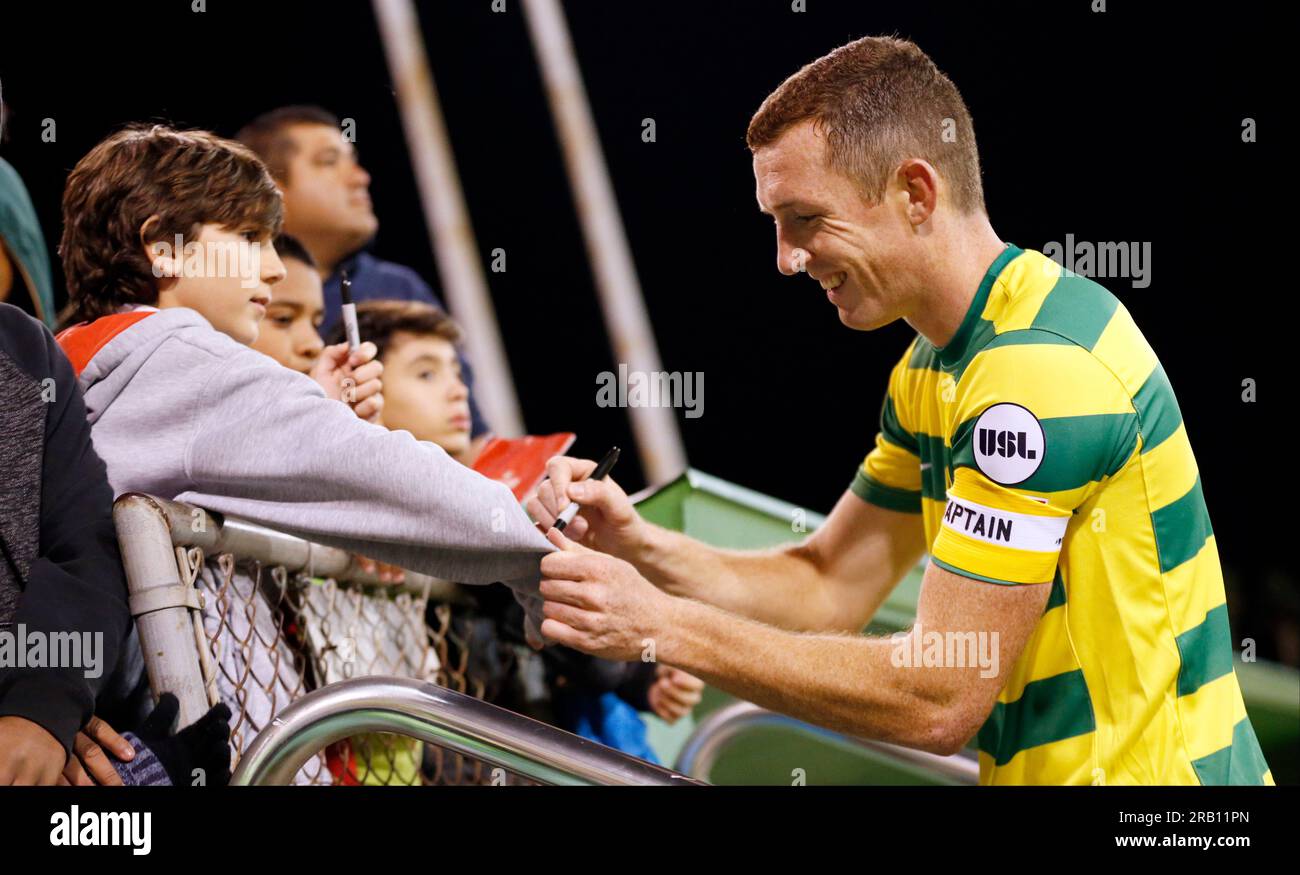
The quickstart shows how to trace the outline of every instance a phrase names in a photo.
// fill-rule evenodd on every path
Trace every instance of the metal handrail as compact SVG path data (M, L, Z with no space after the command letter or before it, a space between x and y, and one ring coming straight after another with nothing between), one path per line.
M965 753L943 756L876 740L848 736L767 710L748 702L735 702L708 715L688 738L679 755L674 767L679 772L701 780L707 780L722 751L737 737L748 730L763 727L788 729L812 736L840 747L863 750L910 767L936 772L945 778L959 784L974 784L978 782L979 770L978 763Z
M555 785L698 785L702 782L482 701L432 684L402 678L367 677L334 683L313 692L289 705L259 734L242 757L231 781L232 785L290 784L298 770L315 754L331 743L366 732L395 732L446 748L540 783Z
M243 559L255 560L267 565L281 565L291 572L302 572L310 576L333 578L341 583L350 582L427 596L435 600L463 604L474 604L474 599L465 586L408 570L404 570L405 580L400 584L381 581L376 572L363 570L351 553L229 516L222 516L196 506L141 493L124 493L115 501L115 517L134 513L157 517L166 529L173 547L199 547L208 555L231 553Z

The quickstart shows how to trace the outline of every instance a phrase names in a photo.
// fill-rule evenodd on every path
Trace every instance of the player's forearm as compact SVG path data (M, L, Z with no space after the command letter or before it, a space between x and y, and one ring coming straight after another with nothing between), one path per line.
M957 701L960 681L941 669L895 667L892 656L896 648L906 644L892 638L871 638L848 634L839 635L792 633L722 612L713 606L676 598L661 639L657 639L659 659L693 674L723 690L764 707L840 731L947 754L960 747L970 734Z
M634 561L640 572L667 592L713 605L729 612L788 629L810 630L849 629L855 622L845 619L843 607L833 598L832 585L800 547L748 552L723 550L706 545L684 535L649 525L645 545Z

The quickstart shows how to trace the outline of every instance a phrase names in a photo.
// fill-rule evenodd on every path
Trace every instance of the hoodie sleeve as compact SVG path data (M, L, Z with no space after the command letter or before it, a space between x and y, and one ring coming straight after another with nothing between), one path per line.
M112 498L103 463L94 450L81 393L71 367L48 330L24 315L19 326L7 317L2 328L16 344L17 359L36 381L54 380L47 404L41 490L39 548L29 570L15 616L15 624L47 635L90 634L91 649L83 649L80 667L0 668L0 715L20 716L42 725L70 751L74 735L93 713L95 699L111 674L130 626L126 585L111 515Z
M536 593L541 556L554 549L533 525L509 489L456 462L436 445L415 440L409 432L394 432L358 419L347 406L328 398L314 382L249 349L223 361L200 393L201 402L184 459L191 488L177 499L434 576L474 584L501 581L527 593Z

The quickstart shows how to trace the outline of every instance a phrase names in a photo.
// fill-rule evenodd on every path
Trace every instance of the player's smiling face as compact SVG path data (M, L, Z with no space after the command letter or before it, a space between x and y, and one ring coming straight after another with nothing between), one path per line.
M759 208L775 220L777 232L778 268L785 275L797 274L801 265L835 307L843 324L862 331L878 328L906 315L904 305L908 274L906 253L914 228L899 211L891 208L892 184L882 204L869 204L855 182L825 163L826 139L809 120L790 127L773 143L754 151L753 162Z

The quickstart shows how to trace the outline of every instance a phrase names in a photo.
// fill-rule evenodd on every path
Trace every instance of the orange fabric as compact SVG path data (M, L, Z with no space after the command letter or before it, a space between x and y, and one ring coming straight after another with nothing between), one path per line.
M102 317L92 322L77 324L66 329L55 336L57 341L72 364L78 377L100 349L125 330L156 311L148 310L138 310L131 312Z

